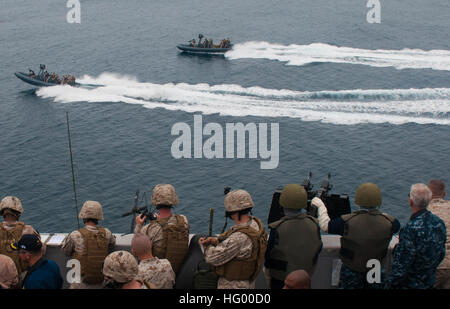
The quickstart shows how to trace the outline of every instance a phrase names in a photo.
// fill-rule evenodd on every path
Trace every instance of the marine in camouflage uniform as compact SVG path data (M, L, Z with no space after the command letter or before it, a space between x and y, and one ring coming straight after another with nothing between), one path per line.
M175 275L170 262L166 259L159 259L158 257L154 257L152 253L152 244L148 237L144 234L135 234L132 240L132 252L134 256L136 256L139 261L139 271L136 278L141 280L143 282L148 282L154 284L157 289L172 289L175 282Z
M26 266L19 258L18 251L11 250L10 244L13 243L18 242L23 235L28 234L34 234L39 235L31 225L27 225L22 222L19 222L20 217L23 212L23 208L20 199L14 196L6 196L0 203L0 213L6 220L0 223L0 254L3 254L12 258L17 268L19 276L26 270ZM45 253L45 246L42 247L43 253Z
M440 180L435 179L429 182L428 186L432 192L432 199L427 209L443 220L446 226L447 234L446 251L446 255L444 259L437 269L436 274L436 279L435 288L450 289L450 201L442 199L446 196L445 187L445 183Z
M107 256L104 262L102 271L105 277L105 288L118 289L153 289L156 287L152 284L147 282L143 282L135 278L138 274L138 264L134 256L130 253L126 251L115 251Z
M98 220L104 220L103 216L101 204L95 201L86 201L81 210L79 216L85 222L85 227L79 230L74 231L67 236L64 240L61 248L64 254L80 261L81 267L81 283L71 283L70 289L98 289L103 287L103 279L101 273L101 266L105 257L115 248L115 237L109 229L97 225ZM93 272L94 280L86 276L92 276ZM85 272L88 271L89 275Z
M377 208L382 204L382 196L381 191L377 185L372 183L364 183L358 187L355 197L355 204L359 205L361 209L352 213L330 220L325 204L319 198L315 197L311 202L312 205L318 207L318 216L319 224L323 232L341 235L341 246L339 255L343 263L340 274L339 288L344 289L378 289L383 288L385 281L385 275L383 267L380 276L381 283L369 283L367 279L367 273L370 269L367 268L367 261L374 259L378 260L382 264L385 257L388 251L388 247L393 234L397 233L400 228L400 224L398 220L390 216L385 213L381 213Z
M0 289L8 289L17 288L19 285L19 281L17 269L15 264L13 260L9 257L5 255L0 254Z
M267 234L260 220L254 216L247 215L254 205L250 195L244 190L236 190L227 194L225 198L225 203L226 215L235 221L235 225L230 228L230 230L222 234L217 238L213 237L203 238L199 240L200 245L207 246L204 250L205 261L209 264L213 266L213 270L219 276L217 287L219 289L255 289L255 280L262 267L265 250L267 246Z
M172 289L175 283L175 274L170 263L167 259L161 259L154 257L149 259L143 260L139 262L139 270L138 274L136 278L144 282L144 281L152 283L157 289Z
M181 266L188 249L189 243L189 222L185 215L175 214L171 212L172 207L178 204L179 201L173 186L169 184L159 184L154 187L152 193L151 204L156 206L160 214L157 220L149 221L151 222L143 227L144 218L136 217L136 226L134 232L136 234L142 233L148 236L153 245L153 255L161 259L167 259L171 262L173 270L177 272Z
M386 287L391 288L420 289L425 289L432 288L435 280L436 269L444 258L445 254L446 233L446 228L444 222L439 218L426 209L431 197L431 191L423 184L416 184L411 187L409 202L413 212L413 214L408 222L400 232L398 245L394 248L394 254L391 272Z

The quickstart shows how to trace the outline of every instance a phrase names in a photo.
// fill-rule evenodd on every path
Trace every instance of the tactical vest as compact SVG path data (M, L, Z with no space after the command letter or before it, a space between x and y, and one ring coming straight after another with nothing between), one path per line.
M26 269L26 265L20 260L19 256L18 251L12 249L10 246L11 243L18 242L21 238L25 225L23 222L18 222L13 229L9 230L6 229L0 221L0 254L8 256L13 260L16 266L19 275Z
M184 218L180 215L175 215L176 221L177 219L177 224L168 224L168 222L171 217L155 220L161 226L163 235L162 247L153 247L153 255L161 259L166 259L170 262L174 272L177 273L180 268L187 253L189 244L189 230L184 227Z
M256 221L259 227L259 232L250 226L240 227L228 231L218 236L219 242L222 242L232 234L236 232L240 232L245 234L250 238L252 245L252 251L250 257L245 259L238 258L236 257L227 263L223 265L215 267L211 267L218 277L223 277L229 281L238 280L248 280L251 282L255 280L261 269L264 261L264 256L267 246L267 240L268 236L261 221L255 217L251 218Z
M369 259L376 259L381 262L387 253L389 244L393 233L392 228L392 224L395 220L393 217L383 214L376 209L362 209L347 215L341 216L345 223L344 230L344 234L341 238L341 248L339 254L342 261L347 267L354 271L361 272L366 272L368 269L366 264Z
M98 227L98 232L94 232L85 227L79 230L78 230L82 236L84 243L84 249L82 253L75 252L71 257L80 261L81 271L81 277L83 282L89 284L97 284L102 283L104 278L102 270L104 260L109 253L108 248L109 241L106 237L106 230L102 227Z
M277 221L270 224L269 227L275 230L274 246L271 250L269 259L267 263L272 278L283 281L289 273L295 270L302 269L306 271L311 275L317 262L318 257L323 245L320 233L320 228L316 219L306 214L300 214L294 217L290 217L286 216Z

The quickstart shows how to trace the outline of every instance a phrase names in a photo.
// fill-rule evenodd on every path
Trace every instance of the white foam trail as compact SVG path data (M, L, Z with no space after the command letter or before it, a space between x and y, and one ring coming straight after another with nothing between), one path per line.
M323 43L315 43L307 45L299 45L293 44L289 45L273 44L266 42L252 41L234 45L232 50L226 53L225 57L232 59L252 58L255 59L267 59L285 62L289 65L302 66L309 63L320 62L343 63L367 65L375 67L394 67L398 69L417 69L450 70L450 50L434 50L426 51L418 49L386 50L381 49L371 50L348 47L340 47Z
M235 116L283 117L298 118L304 121L319 121L327 123L349 125L363 123L383 123L400 124L409 123L450 125L450 88L401 89L324 91L310 92L270 89L259 87L244 87L232 84L218 85L198 84L192 85L184 83L174 84L170 83L166 84L142 83L129 76L123 77L113 74L105 73L96 78L84 75L78 82L101 85L96 88L90 89L67 86L57 86L40 88L36 93L40 97L49 98L56 102L66 103L73 102L120 102L132 104L139 104L149 109L162 108L169 110Z

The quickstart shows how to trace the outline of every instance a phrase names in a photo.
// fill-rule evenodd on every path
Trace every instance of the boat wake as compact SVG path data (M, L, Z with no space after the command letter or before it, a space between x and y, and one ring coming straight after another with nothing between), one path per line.
M365 123L388 123L398 125L408 123L450 125L450 88L399 89L322 91L301 91L270 89L259 87L247 87L231 84L216 85L179 83L158 84L140 82L134 77L103 72L99 77L83 76L79 81L84 84L98 85L92 89L67 86L57 86L41 88L35 92L39 97L48 98L59 103L82 102L119 102L131 104L139 104L148 109L162 108L166 110L208 114L219 114L225 116L246 116L299 118L304 121L317 121L342 125L351 125Z
M311 63L342 63L366 65L374 67L393 67L397 69L417 69L450 70L450 50L433 50L427 51L416 49L388 50L379 49L375 50L362 49L349 47L341 47L323 43L315 43L307 45L299 45L293 44L289 45L273 44L266 42L252 41L234 45L233 49L224 55L229 59L241 59L245 58L277 60L282 62L286 62L287 65L302 66Z

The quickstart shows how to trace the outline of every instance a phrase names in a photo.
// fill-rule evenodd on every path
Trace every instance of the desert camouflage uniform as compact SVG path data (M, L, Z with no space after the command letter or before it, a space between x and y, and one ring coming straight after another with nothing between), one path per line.
M34 228L30 225L25 225L23 230L22 235L29 234L34 234L39 235ZM14 224L8 224L7 222L3 222L1 223L4 229L5 228L7 230L12 230L16 226L18 222L12 223Z
M153 248L158 247L156 248L161 248L163 244L163 237L162 228L159 223L155 221L151 221L150 223L144 226L137 224L134 231L135 234L139 233L146 234L152 242ZM177 220L174 214L169 219L167 224L172 225L177 225ZM189 230L189 225L188 220L185 215L180 215L184 221L184 227Z
M17 287L19 282L18 272L15 264L13 260L9 257L5 255L0 254L0 288L7 289Z
M446 226L447 233L446 250L446 255L444 259L437 269L436 274L436 279L435 288L441 288L450 289L450 201L447 201L440 198L432 199L427 209L439 217L443 220Z
M175 274L170 263L167 259L158 259L157 257L153 257L153 258L140 261L139 266L139 272L136 278L136 280L143 282L147 282L151 283L158 289L172 289L175 282Z
M84 241L80 232L77 230L69 234L64 240L61 247L62 250L66 256L72 256L74 252L82 254L85 248ZM70 285L70 289L97 289L102 288L102 283L98 284L87 284L82 282L80 283L73 283ZM110 252L114 249L116 240L114 236L109 229L105 228L106 237L109 241L108 248ZM91 231L95 232L99 231L97 227L86 225L86 228Z
M445 224L441 219L425 209L417 212L411 216L410 220L400 232L398 245L394 249L392 268L387 284L388 288L426 289L434 287L436 270L445 255L446 231Z
M227 263L236 257L243 259L250 257L252 252L252 243L249 237L245 234L241 232L235 232L216 246L209 246L206 248L204 253L206 262L214 266L219 266ZM248 280L237 280L229 281L223 277L219 277L217 289L255 289L255 281L251 282ZM250 220L249 222L233 226L231 230L241 227L250 226L259 232L259 226L255 220Z
M39 236L40 239L40 237L39 233L30 225L25 225L22 232L22 235L31 234L35 234ZM5 222L1 222L2 227L6 230L9 231L15 228L18 222L20 221L16 221L15 223L10 224L4 221ZM19 278L20 282L25 278L26 272L24 269L19 275ZM44 256L46 252L46 244L44 243L43 242L41 252L42 252ZM18 241L21 239L18 239L14 241Z

